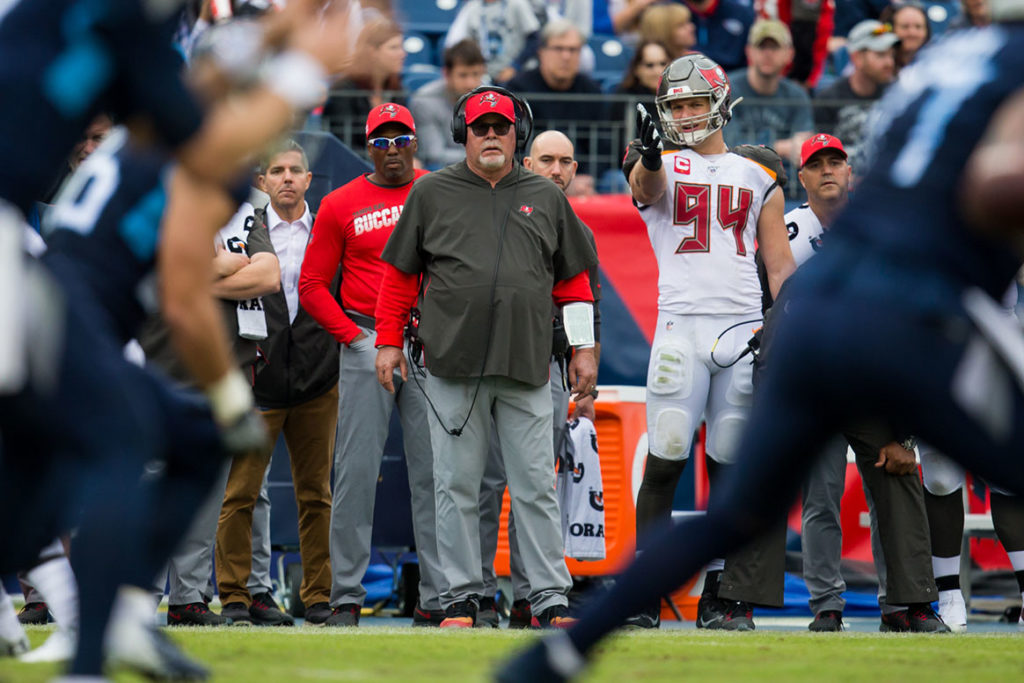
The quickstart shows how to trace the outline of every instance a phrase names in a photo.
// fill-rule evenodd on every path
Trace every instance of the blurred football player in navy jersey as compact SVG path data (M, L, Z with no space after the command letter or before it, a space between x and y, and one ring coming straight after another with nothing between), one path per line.
M340 10L318 15L313 0L293 3L281 39L283 50L263 60L261 32L244 35L254 47L249 64L228 63L214 32L204 65L229 79L256 82L229 105L212 105L204 115L183 84L170 42L173 3L138 0L25 0L0 13L0 57L0 89L20 93L19 105L0 112L0 151L26 162L16 173L0 172L0 258L14 269L13 287L32 316L0 300L0 323L11 322L0 342L0 355L15 372L0 376L0 428L3 438L0 479L1 572L31 566L41 547L77 518L80 524L74 563L81 588L81 626L72 675L99 676L105 633L111 657L156 678L203 678L207 674L151 629L105 628L118 584L148 586L208 489L222 452L237 457L267 446L264 426L253 406L250 384L233 366L219 315L210 292L213 235L233 212L232 181L244 159L290 124L294 110L314 106L325 92L325 73L337 71L348 55L343 35L348 17ZM142 142L130 144L125 130L83 165L62 192L49 227L51 247L42 264L21 261L13 235L32 200L48 182L101 102L131 124ZM184 361L206 394L204 401L175 395L158 379L122 360L121 349L147 309L159 301ZM159 485L139 487L143 464L156 457L166 460L167 470ZM152 619L152 603L137 591L124 600L123 611ZM260 65L266 80L254 77Z
M539 682L569 679L582 669L593 647L633 612L682 584L710 559L742 545L785 515L813 455L850 418L873 417L918 435L991 482L1018 494L1024 493L1024 336L1000 311L998 302L1024 260L1024 0L989 0L994 24L949 34L921 52L882 101L872 147L874 159L848 207L836 221L822 250L790 279L772 310L763 387L759 388L739 450L741 463L712 497L706 516L677 526L649 545L605 597L591 601L574 627L539 642L504 666L498 680Z

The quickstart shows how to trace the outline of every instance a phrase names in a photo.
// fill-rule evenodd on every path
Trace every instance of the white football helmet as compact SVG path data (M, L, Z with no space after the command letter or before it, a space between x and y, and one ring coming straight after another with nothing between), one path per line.
M665 138L678 145L695 146L726 124L730 119L733 106L729 81L723 69L713 60L700 53L691 53L676 59L667 66L661 75L656 96L656 102ZM676 119L673 116L670 103L675 100L707 96L710 102L710 112L704 115Z

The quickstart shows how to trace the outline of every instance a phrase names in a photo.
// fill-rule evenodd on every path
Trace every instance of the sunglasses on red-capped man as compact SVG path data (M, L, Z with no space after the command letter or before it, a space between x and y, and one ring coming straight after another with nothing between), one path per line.
M486 136L489 129L493 128L494 132L497 136L503 136L507 134L511 126L510 122L506 120L499 120L501 121L487 123L483 122L473 122L469 127L475 136L480 137Z
M386 137L369 138L368 143L373 148L386 151L393 145L398 149L403 149L408 147L416 140L416 136L411 134L404 134L392 138Z

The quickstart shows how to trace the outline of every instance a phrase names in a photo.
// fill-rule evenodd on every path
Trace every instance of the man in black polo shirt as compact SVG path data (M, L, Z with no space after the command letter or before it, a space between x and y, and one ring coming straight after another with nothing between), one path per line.
M585 320L582 333L568 335L577 348L568 373L577 398L592 392L597 372L593 346L592 300L587 269L596 264L596 254L581 223L557 185L520 167L514 159L517 113L510 97L495 91L474 91L464 105L466 160L419 179L381 256L388 263L376 309L378 381L390 391L396 369L406 378L409 370L402 352L402 328L424 282L417 306L422 312L419 329L428 371L413 367L433 408L429 416L434 465L439 560L449 584L440 597L447 616L441 627L474 626L481 582L478 499L493 421L501 447L533 608L542 626L568 626L567 595L572 582L565 564L554 484L551 399L548 385L551 344L551 301L563 306L567 320Z

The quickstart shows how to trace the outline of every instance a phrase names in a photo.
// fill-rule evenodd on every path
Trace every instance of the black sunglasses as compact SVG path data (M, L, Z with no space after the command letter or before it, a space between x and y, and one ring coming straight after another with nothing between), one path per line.
M485 137L489 129L493 128L494 132L497 136L503 136L507 134L511 126L510 122L505 120L490 123L478 122L474 122L469 126L475 136L480 137Z
M392 144L398 149L403 149L408 147L416 140L416 136L411 134L404 134L393 138L383 137L372 138L368 140L368 144L373 147L380 150L388 150Z

